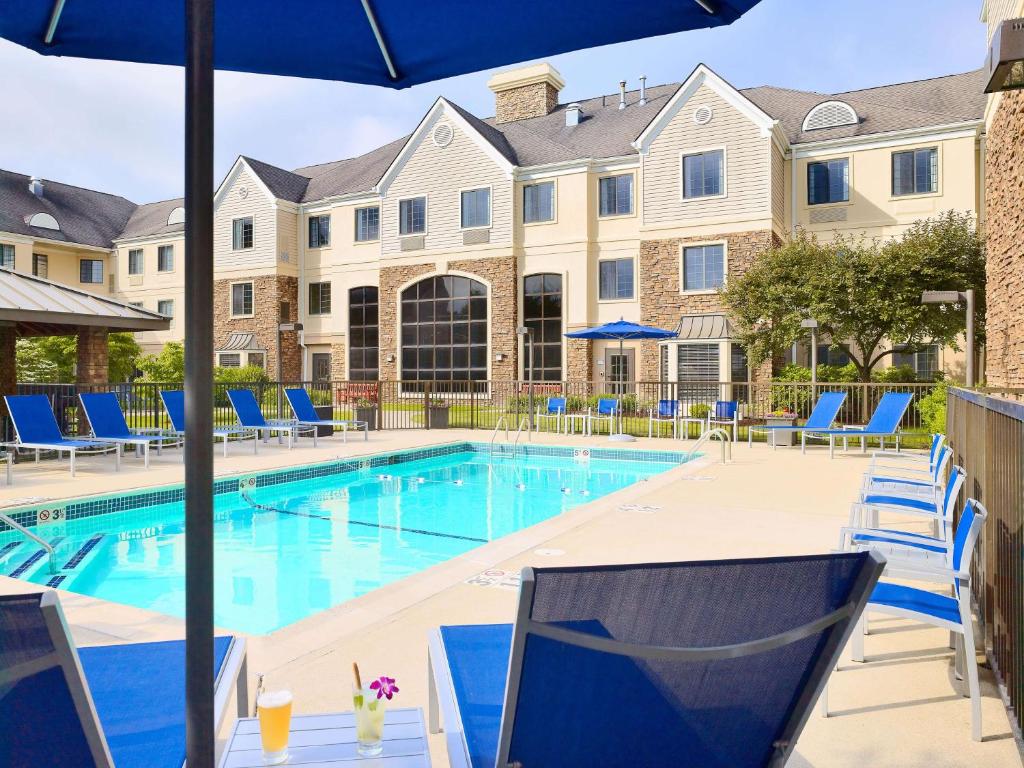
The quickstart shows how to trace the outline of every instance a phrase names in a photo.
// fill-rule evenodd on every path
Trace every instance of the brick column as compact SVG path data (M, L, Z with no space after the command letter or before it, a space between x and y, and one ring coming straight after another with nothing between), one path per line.
M108 329L83 326L79 327L77 345L77 383L92 385L108 383L109 370Z
M16 364L16 334L14 326L0 326L0 417L6 416L6 408L3 403L2 396L9 394L16 394L17 377Z

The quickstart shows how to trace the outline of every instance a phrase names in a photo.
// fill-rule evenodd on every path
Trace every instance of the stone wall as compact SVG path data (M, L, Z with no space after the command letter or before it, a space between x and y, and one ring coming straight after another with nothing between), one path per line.
M565 364L566 378L571 381L590 381L593 375L593 341L588 339L575 339L565 338L564 343L564 351L566 358Z
M984 375L987 386L1024 387L1024 307L1024 92L1003 92L1000 104L988 129L986 145L986 218L985 225L987 258L986 275L986 368Z
M716 236L712 235L695 238L676 238L641 241L639 258L641 316L644 324L669 329L677 327L681 315L721 312L725 310L717 292L690 294L680 294L680 279L682 247L690 242L726 241L727 272L730 277L742 274L751 264L758 253L778 241L777 236L769 229ZM654 341L642 341L639 365L639 379L645 381L658 381L660 374L658 343ZM765 373L763 367L753 372L756 380Z
M16 394L17 384L16 345L16 332L13 326L0 326L0 417L6 414L6 408L2 395Z
M538 82L501 91L496 94L496 106L495 123L502 123L547 115L558 105L558 90L549 83L545 82Z
M102 328L81 326L78 331L77 342L77 382L81 384L96 385L108 383L109 369L108 329Z
M336 341L331 343L331 379L335 381L342 381L347 379L347 371L346 346L345 342L340 342Z
M399 266L381 266L379 276L379 336L379 379L383 381L399 379L399 352L397 340L399 317L399 288L415 278L435 271L435 264L419 264Z
M239 281L235 279L216 280L214 284L214 349L221 349L226 345L232 333L238 332L253 333L260 347L266 350L266 370L273 380L277 378L278 346L278 324L285 321L281 316L281 302L287 302L289 306L289 316L286 322L296 322L298 318L298 281L296 277L277 275L253 276L253 317L231 317L231 284ZM297 381L301 376L301 350L298 346L298 332L285 332L281 334L282 354L282 378L286 381Z

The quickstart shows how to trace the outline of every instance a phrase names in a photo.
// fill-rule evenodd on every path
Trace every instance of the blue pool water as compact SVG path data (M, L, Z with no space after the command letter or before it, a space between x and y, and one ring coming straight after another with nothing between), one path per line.
M215 496L215 621L219 627L255 634L264 634L487 543L668 469L679 462L593 458L585 464L568 457L546 456L491 457L486 451L467 451L226 493ZM181 501L71 520L60 529L59 564L79 559L58 585L63 589L180 617L184 615L184 513ZM40 560L39 566L21 576L44 585L52 579ZM0 554L13 537L0 535ZM10 573L4 562L0 561L0 573Z

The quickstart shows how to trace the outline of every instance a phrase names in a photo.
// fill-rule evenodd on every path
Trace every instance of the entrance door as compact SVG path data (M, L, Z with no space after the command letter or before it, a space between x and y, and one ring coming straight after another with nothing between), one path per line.
M325 382L330 380L331 376L331 353L313 353L311 361L311 377L313 382Z
M629 388L627 383L635 380L635 351L631 349L625 349L620 353L618 346L605 349L605 368L607 389L609 393L618 395L625 394Z

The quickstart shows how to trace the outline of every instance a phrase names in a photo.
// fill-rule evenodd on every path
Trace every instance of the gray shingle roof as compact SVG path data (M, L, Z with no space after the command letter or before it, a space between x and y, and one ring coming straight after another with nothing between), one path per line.
M166 221L173 210L184 205L183 197L174 199L140 205L135 209L122 232L115 239L119 240L140 237L175 233L184 231L184 223L168 225Z
M294 173L310 178L303 201L312 201L340 195L370 191L379 180L406 143L410 136L405 136L360 156L328 163L295 169Z
M122 197L43 179L43 197L37 197L29 190L30 176L0 169L0 230L39 238L107 248L111 247L112 241L124 228L136 206L130 201ZM51 214L60 226L60 231L29 226L26 219L39 212Z
M245 161L270 190L276 198L297 203L303 200L303 196L309 181L308 177L247 157L242 157Z

